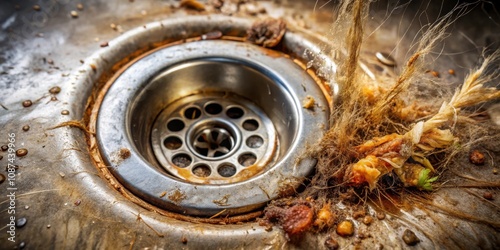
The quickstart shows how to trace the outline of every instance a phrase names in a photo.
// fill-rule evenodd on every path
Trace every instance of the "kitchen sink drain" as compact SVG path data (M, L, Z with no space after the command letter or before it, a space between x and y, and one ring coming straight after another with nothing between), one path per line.
M114 78L101 103L97 119L97 139L102 156L112 173L125 187L141 198L157 206L174 211L195 215L210 216L222 211L227 214L236 214L250 211L281 195L286 190L297 187L314 167L315 161L304 156L307 149L322 137L328 120L328 104L320 87L304 70L283 54L246 43L218 40L192 42L161 48L138 59L126 67L120 75ZM313 96L317 107L313 109L302 109L302 101ZM131 152L129 157L121 157L125 148Z

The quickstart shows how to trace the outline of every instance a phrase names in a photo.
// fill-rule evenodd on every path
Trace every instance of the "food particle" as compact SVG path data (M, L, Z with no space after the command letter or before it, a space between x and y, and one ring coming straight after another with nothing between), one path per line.
M195 0L183 0L180 2L180 6L183 7L199 11L201 11L205 10L205 5Z
M70 112L67 110L62 110L61 113L63 115L69 115Z
M303 203L300 204L296 204L292 206L283 208L274 206L268 207L265 212L265 219L269 221L277 221L281 226L289 238L295 237L300 235L306 231L312 226L314 214L313 209L309 206Z
M413 246L420 242L420 239L416 236L414 232L408 229L406 229L403 234L402 238L405 243L410 246Z
M57 94L60 93L61 89L60 87L56 86L54 88L53 86L50 90L49 88L49 93L53 94Z
M73 11L70 12L71 17L76 18L78 18L78 12L73 10Z
M84 8L83 4L79 3L76 5L76 6L79 11L80 9L80 11L84 9Z
M260 20L256 21L247 31L247 35L246 39L251 42L264 47L273 47L279 44L283 37L286 31L286 23L282 19L266 18L268 19Z
M181 243L186 244L188 243L188 241L186 237L184 236L182 236L181 241Z
M22 157L28 154L28 150L24 148L19 148L21 149L16 150L16 156L21 157Z
M317 228L322 229L326 227L330 227L333 225L335 217L331 210L329 201L323 205L323 206L317 213L316 219L314 222L314 226L319 227Z
M38 11L42 10L40 9L42 8L38 5L33 5L33 10Z
M377 219L381 220L385 219L386 216L384 212L377 212L376 216L377 218Z
M455 75L455 71L453 69L449 69L448 72L450 75Z
M488 200L493 200L493 193L492 193L488 191L483 193L483 198L487 199Z
M313 109L315 104L315 99L311 96L308 95L303 101L303 108L309 109Z
M109 45L109 43L108 42L104 42L100 44L100 47L108 47Z
M345 237L352 236L354 233L354 226L352 222L347 220L340 222L337 226L336 230L337 234L343 237Z
M221 38L223 35L221 31L213 31L202 35L201 38L203 40L212 40Z
M335 250L339 248L339 244L338 243L332 236L328 236L325 241L325 247L329 250Z
M433 70L429 72L433 75L432 76L439 78L440 76L439 72Z
M373 221L373 217L369 216L371 215L366 215L363 219L363 223L366 225L370 225Z
M484 165L485 161L485 157L484 154L477 150L473 150L471 153L469 158L470 162L476 165Z
M30 100L25 100L25 102L24 100L22 104L23 106L24 107L28 107L32 106L32 101Z

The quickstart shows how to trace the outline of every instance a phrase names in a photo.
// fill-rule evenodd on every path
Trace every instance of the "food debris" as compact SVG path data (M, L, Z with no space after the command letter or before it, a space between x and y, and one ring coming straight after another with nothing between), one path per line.
M25 100L25 102L24 100L22 104L23 106L24 107L28 107L32 106L32 101L30 100Z
M40 9L42 8L38 5L33 5L32 9L33 7L33 10L38 11L42 10Z
M420 242L420 239L416 236L414 232L408 229L406 229L403 234L402 238L405 243L410 246L413 246Z
M199 11L201 11L205 10L205 5L202 3L198 1L194 0L182 0L180 3L180 7L183 7Z
M348 237L353 235L354 233L354 226L352 222L348 220L347 220L340 222L337 226L336 230L337 234L343 237Z
M49 93L53 94L57 94L60 93L61 89L60 87L56 86L54 88L53 86L50 90L49 88Z
M315 105L315 100L312 96L308 95L307 95L305 99L303 101L303 108L309 109L313 109Z
M432 76L439 78L440 76L439 72L432 70L430 72Z
M493 200L493 193L488 191L483 193L483 198L484 198L488 200Z
M385 219L386 216L384 212L377 212L376 216L378 220L382 220Z
M161 198L163 198L167 193L168 192L164 191L158 196Z
M108 42L104 42L100 44L100 47L108 47L109 45L109 43Z
M273 47L279 44L283 37L286 31L286 25L285 21L281 19L268 18L266 19L257 21L247 30L247 34L246 39L251 42L264 47Z
M78 18L78 14L79 16L78 12L73 10L73 11L70 12L71 17L76 18Z
M61 115L68 115L71 113L67 110L62 110L61 113Z
M455 75L455 71L453 69L449 69L448 72L450 75Z
M373 217L369 216L371 215L367 215L363 218L362 222L366 225L370 225L373 221Z
M335 215L332 213L331 206L330 202L326 202L321 209L317 212L316 219L314 222L314 226L315 226L320 229L327 228L331 227L333 224L335 219Z
M308 201L302 200L291 201L290 203L286 201L279 201L274 202L272 206L267 207L265 210L264 220L266 220L263 225L267 225L266 222L274 222L281 226L289 238L295 237L299 237L313 225L314 212L310 205Z
M121 148L120 150L120 154L119 152L121 158L124 159L126 159L130 157L131 155L131 153L129 149L125 148Z
M81 200L79 199L75 201L74 204L75 206L79 206L81 204Z
M325 243L325 247L329 250L335 250L339 248L339 245L337 241L330 235L326 238L324 245Z
M484 165L485 161L485 157L484 154L477 150L473 150L470 154L469 158L470 162L476 165Z
M182 236L181 239L181 243L186 244L188 243L188 239L184 236Z
M201 38L203 40L212 40L221 38L223 35L221 31L213 31L202 35Z
M177 189L171 193L168 197L170 200L177 204L179 203L186 198L186 195L178 189Z
M79 3L76 5L76 6L79 11L80 9L80 11L84 9L84 8L83 4Z
M28 150L25 148L21 148L17 150L16 151L16 156L21 157L26 156L28 154Z

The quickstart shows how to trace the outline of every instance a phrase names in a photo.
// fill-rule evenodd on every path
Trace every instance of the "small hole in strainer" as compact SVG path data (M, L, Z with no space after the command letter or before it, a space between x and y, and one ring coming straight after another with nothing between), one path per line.
M172 159L172 163L177 166L181 168L183 168L187 167L192 163L192 159L189 155L185 154L181 153L183 154L178 154L173 157Z
M178 119L174 119L170 121L169 121L167 125L167 127L170 131L175 132L181 131L185 126L184 122Z
M255 136L250 136L246 141L247 146L251 148L258 148L262 146L264 142L264 141L260 136L254 135Z
M243 124L243 128L248 131L254 131L258 129L259 125L259 124L256 120L252 119L247 119L249 120L245 120Z
M236 167L235 167L232 165L227 163L223 163L225 164L220 165L218 169L218 173L222 176L225 177L229 177L233 176L236 172Z
M229 117L233 119L237 119L242 117L244 115L244 111L241 108L237 107L231 107L226 111L226 115Z
M201 110L199 108L195 107L189 107L191 108L187 108L184 112L184 116L188 119L192 119L191 120L199 118L201 115Z
M173 136L169 136L171 137L167 137L164 141L164 144L166 148L172 150L179 149L182 145L183 144L181 140L177 137Z
M193 171L193 174L199 177L206 177L210 176L211 172L209 165L201 164L193 168L192 173Z
M256 161L257 159L255 155L251 153L247 153L240 155L238 158L238 162L243 166L247 167L253 165Z

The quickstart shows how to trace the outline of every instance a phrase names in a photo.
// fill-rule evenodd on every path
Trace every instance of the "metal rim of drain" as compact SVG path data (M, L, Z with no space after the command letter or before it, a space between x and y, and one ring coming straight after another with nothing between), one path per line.
M322 91L315 81L300 67L285 56L276 56L276 51L270 56L265 49L249 44L222 40L194 42L163 48L145 56L132 64L118 76L107 92L100 107L96 125L98 144L102 156L114 176L131 192L148 202L161 208L181 213L199 216L211 216L222 211L227 215L249 212L280 196L283 189L297 187L313 168L315 163L313 159L307 158L297 161L298 157L304 154L307 147L321 138L328 120L328 111L318 109L314 111L302 109L301 102L308 95L314 97L319 106L327 109L328 105ZM240 172L241 180L233 176L230 184L204 184L183 180L168 172L157 159L150 144L152 125L162 110L176 100L200 93L227 93L243 98L261 108L273 123L276 133L275 154L267 157L268 161L256 164L256 168ZM198 68L184 66L192 64L204 66L215 64L215 68L203 69L207 73L198 79L191 79L192 86L186 83ZM168 72L176 67L183 69L176 72L185 75L184 81L173 83L168 81L175 75ZM124 148L131 149L130 158L119 159L119 151ZM235 84L235 80L256 79L260 80L253 84ZM207 81L210 74L219 74L218 80L226 80L218 83ZM222 126L229 134L231 126ZM307 86L307 94L303 88Z

